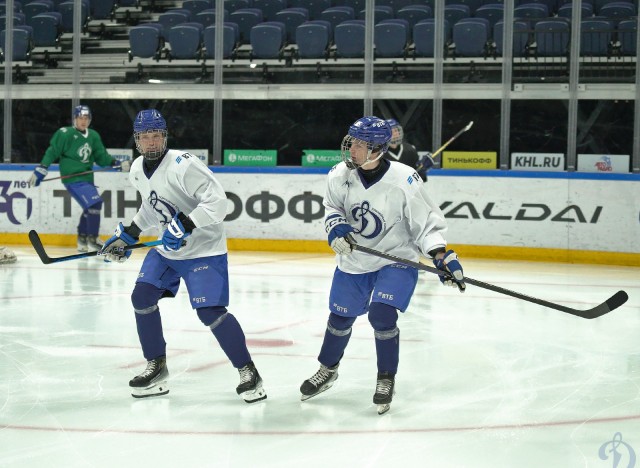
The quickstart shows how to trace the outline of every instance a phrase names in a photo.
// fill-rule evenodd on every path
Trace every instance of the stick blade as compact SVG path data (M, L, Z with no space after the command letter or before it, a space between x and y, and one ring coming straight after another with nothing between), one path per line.
M37 232L35 230L31 230L28 235L29 239L37 254L41 260L44 264L48 264L52 263L52 260L46 253Z
M599 305L592 309L583 312L583 317L589 319L597 318L610 312L618 308L628 301L628 295L624 290L620 290L608 299L603 303Z

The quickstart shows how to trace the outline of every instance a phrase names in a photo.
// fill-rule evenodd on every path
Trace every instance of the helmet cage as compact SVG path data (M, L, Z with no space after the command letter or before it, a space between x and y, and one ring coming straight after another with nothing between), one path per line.
M147 109L139 112L134 121L134 139L136 144L136 148L145 159L152 161L159 159L165 154L167 146L167 127L166 122L160 112L155 109ZM161 134L163 141L161 148L152 150L143 150L141 143L141 136L147 134Z
M350 126L348 133L343 139L341 146L341 156L349 169L354 169L357 167L362 167L379 159L383 153L387 151L391 137L391 129L388 123L384 120L374 116L368 116L359 119ZM367 146L368 152L365 161L359 165L353 161L350 150L356 140ZM371 159L372 154L376 154L376 158Z
M349 169L355 169L359 167L363 167L370 163L374 162L381 158L388 145L375 145L372 143L361 140L351 135L347 134L342 140L341 149L341 158ZM367 155L364 162L359 165L354 161L351 155L351 148L354 142L360 142L366 145L367 149ZM370 159L373 153L377 153L376 158Z
M389 145L393 146L401 145L404 139L404 135L403 128L397 120L393 119L388 119L387 122L391 128L392 132L392 136ZM395 129L397 132L393 132Z
M134 133L134 138L138 152L146 159L150 161L156 160L162 157L165 153L167 146L167 129L152 129ZM144 151L141 144L140 137L146 134L161 134L163 139L163 143L160 149L150 150Z

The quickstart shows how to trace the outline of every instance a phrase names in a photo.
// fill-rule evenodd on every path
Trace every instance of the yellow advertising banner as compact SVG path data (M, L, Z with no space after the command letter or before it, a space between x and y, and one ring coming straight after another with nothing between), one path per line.
M442 168L451 169L497 169L497 152L485 152L463 151L444 151L442 157Z

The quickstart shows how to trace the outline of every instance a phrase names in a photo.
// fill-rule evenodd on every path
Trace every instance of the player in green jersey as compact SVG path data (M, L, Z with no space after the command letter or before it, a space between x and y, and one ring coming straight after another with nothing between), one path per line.
M98 237L102 204L102 200L94 184L93 173L79 174L92 170L94 163L103 167L110 166L128 173L130 166L130 161L121 162L111 157L107 152L98 133L89 127L92 115L89 107L85 105L79 105L74 108L72 116L72 126L59 128L54 134L42 160L40 165L36 167L29 181L30 186L38 186L47 175L49 165L55 162L59 162L61 176L68 176L78 174L77 177L68 177L61 180L72 197L79 203L83 210L77 229L78 237L77 247L80 252L100 250L103 244Z

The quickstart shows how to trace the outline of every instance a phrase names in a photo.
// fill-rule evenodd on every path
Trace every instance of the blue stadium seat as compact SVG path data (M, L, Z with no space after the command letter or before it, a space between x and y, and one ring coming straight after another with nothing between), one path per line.
M513 44L512 55L515 57L520 57L525 55L527 45L529 41L529 26L527 22L523 21L515 20L513 26ZM501 20L494 25L493 32L493 39L495 43L496 53L498 56L502 56L503 52L503 40L504 22Z
M514 9L514 18L529 20L529 21L536 22L541 19L548 18L549 16L549 10L546 4L540 3L527 3L519 6Z
M470 14L473 14L480 7L485 3L483 0L446 0L445 3L446 5L453 4L461 5L465 5L469 7Z
M487 44L489 37L489 21L484 18L467 18L459 21L453 26L453 41L455 45L455 51L456 55L466 57L479 57L487 55Z
M449 24L453 25L462 19L470 17L470 9L468 5L462 5L455 4L451 5L446 5L444 14L445 20L449 21Z
M62 15L62 20L61 25L63 32L72 32L73 30L74 14L73 16L74 5L74 1L69 1L62 3L58 6L58 10ZM86 23L88 18L89 10L87 3L81 3L81 22L82 28Z
M274 22L265 22L258 24L251 29L250 34L250 41L252 49L251 54L252 57L264 59L277 59L282 58L282 51L286 41L286 29L284 23L272 21Z
M396 18L392 19L384 20L377 24L399 24L403 26L405 28L406 32L406 42L408 45L411 41L412 37L412 27L407 20L398 18Z
M329 42L331 43L333 42L334 28L328 21L324 20L310 20L302 24L318 24L323 26L328 29L329 33Z
M320 13L320 19L324 20L329 22L334 30L336 26L344 21L355 19L355 13L353 8L348 6L337 6L326 9Z
M224 59L232 57L239 40L240 35L237 23L225 22L223 26L223 46L222 55ZM204 33L205 58L215 59L215 33L216 29L214 25L205 28Z
M145 23L144 25L134 26L129 30L129 41L130 45L129 56L129 62L135 57L144 58L152 58L159 59L162 45L162 36L163 26L158 23Z
M14 13L22 12L22 6L21 2L15 1L14 2ZM6 3L3 1L0 5L0 15L5 15L6 11Z
M415 55L421 57L434 57L434 49L435 19L427 19L419 22L414 25L413 32L413 40L415 47ZM450 43L451 37L451 30L449 22L445 19L444 28L445 37L444 40L444 44Z
M478 8L475 13L475 17L487 19L489 21L490 29L493 29L496 23L502 20L504 15L504 7L502 4L492 3L490 4L486 4Z
M535 41L537 46L536 53L539 56L563 56L567 55L570 35L570 25L565 19L561 18L555 19L552 18L539 21L535 24L534 31Z
M231 13L229 17L229 21L238 24L240 33L240 43L243 44L249 43L251 28L260 23L263 22L262 10L253 8L246 8L237 10Z
M244 9L252 7L252 3L248 0L224 0L224 9L229 11L231 13L239 9Z
M381 21L394 18L394 12L392 8L388 6L376 6L374 9L374 25ZM366 10L362 9L358 15L358 19L365 20Z
M571 19L572 16L573 6L570 2L559 7L557 12L558 16L564 18ZM593 6L589 3L584 3L583 1L581 8L581 18L584 19L593 16Z
M632 3L622 2L616 1L618 2L612 2L602 6L598 12L598 15L617 20L618 21L629 18L635 16L636 12L636 8Z
M32 18L37 15L43 13L47 12L52 11L52 5L48 3L44 2L34 2L24 5L23 12L25 16L25 24L31 25Z
M339 4L343 6L349 6L353 8L354 12L358 12L364 9L366 5L366 0L341 0Z
M169 60L176 59L200 59L201 55L202 45L203 28L202 24L196 22L194 23L185 23L174 26L169 33L169 39L170 49L168 57Z
M623 20L619 22L617 26L618 36L618 41L620 42L621 54L627 56L635 56L637 52L637 22L634 18L630 20Z
M547 14L550 16L556 12L559 2L556 0L516 0L514 7L518 7L527 4L544 4L547 8ZM590 0L583 0L583 4L587 3Z
M204 28L215 24L215 20L216 16L215 9L206 9L195 15L194 20L195 21L203 25ZM224 15L223 22L227 22L229 18L229 14L227 10L224 10Z
M30 52L32 48L32 38L30 32L25 28L21 28L18 26L13 31L13 46L12 61L29 61L30 57ZM3 52L3 62L7 53L5 47L5 30L0 31L0 47Z
M328 58L328 49L332 35L331 26L327 27L326 25L319 22L306 22L296 28L295 40L298 47L298 58Z
M177 9L172 9L174 10L169 10L163 13L158 16L158 23L162 25L162 37L164 40L168 40L169 34L171 29L175 26L179 24L185 23L190 21L190 14L187 10Z
M305 22L309 19L308 9L302 8L287 8L277 13L275 20L284 23L286 28L287 40L290 43L294 43L296 36L296 28Z
M90 6L91 16L94 19L106 19L110 18L115 7L116 1L114 0L93 0Z
M31 25L34 29L33 37L34 47L57 47L61 29L60 30L61 16L60 12L48 12L33 16Z
M336 55L339 57L353 58L364 57L365 40L365 25L363 20L350 20L342 23L337 26L334 31L334 38L336 49Z
M375 53L377 57L389 58L392 57L404 57L406 50L409 25L406 20L387 20L376 24L374 28L374 35Z
M423 5L411 5L396 11L396 18L401 19L407 20L412 31L414 25L420 21L426 19L433 17L433 13L430 7Z
M619 0L592 0L594 4L594 13L597 15L601 15L601 10L603 7L612 3L623 3L632 4L634 3L630 0L623 0L625 1Z
M14 26L24 25L26 21L26 15L22 13L14 12L13 21ZM0 16L0 25L5 25L6 23L6 17L7 16L4 15Z
M307 8L309 15L309 19L313 20L316 19L321 19L321 12L331 7L331 0L291 0L290 3L291 7L298 8Z
M602 19L586 19L581 21L581 31L580 56L604 56L609 55L611 44L613 34L615 30L613 21Z
M184 0L182 3L182 9L188 10L191 14L191 18L193 18L199 13L204 10L211 8L211 3L207 0Z
M253 8L258 8L262 10L263 14L264 21L275 21L275 15L287 7L287 3L286 0L254 0Z

